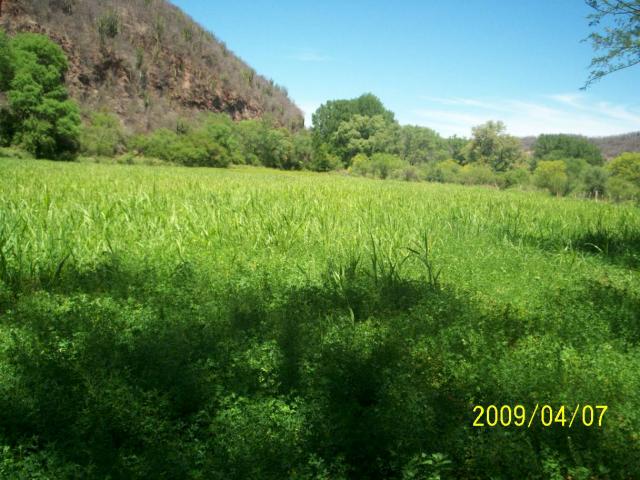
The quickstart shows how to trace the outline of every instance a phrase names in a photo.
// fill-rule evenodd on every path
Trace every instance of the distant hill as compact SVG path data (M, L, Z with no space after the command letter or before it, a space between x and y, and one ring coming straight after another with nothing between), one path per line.
M0 24L8 33L33 32L46 34L62 46L69 58L71 66L67 76L67 83L71 94L81 105L85 112L105 108L115 113L134 131L143 131L162 126L174 126L178 118L192 116L201 111L226 112L235 119L255 118L267 115L283 127L298 128L303 125L303 114L288 97L286 90L261 76L226 48L225 44L204 29L177 7L164 0L0 0L1 13Z
M589 141L597 145L601 150L604 156L609 159L615 157L624 152L640 152L640 131L618 135L598 137L587 137ZM529 136L520 138L524 149L531 152L533 145L537 137L533 136Z

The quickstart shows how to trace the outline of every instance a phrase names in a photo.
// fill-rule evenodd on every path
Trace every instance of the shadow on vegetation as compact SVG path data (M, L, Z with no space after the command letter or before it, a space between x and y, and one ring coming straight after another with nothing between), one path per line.
M514 242L523 241L527 244L547 251L572 250L594 255L607 262L630 268L640 268L640 232L629 228L622 228L616 229L604 227L593 227L584 231L565 237L560 235L554 236L542 236L511 233L507 236Z
M616 450L627 430L609 437L576 428L569 443L561 429L471 429L472 404L537 401L530 392L547 390L554 399L580 388L552 360L553 369L526 370L525 360L555 359L563 347L583 348L583 339L570 336L574 328L554 327L565 336L553 335L553 321L545 324L545 312L528 315L511 306L473 304L464 293L421 280L405 279L394 269L369 270L353 262L331 267L319 282L279 288L230 281L207 286L193 266L183 262L169 272L135 268L111 256L94 267L83 270L69 264L56 281L39 290L0 295L5 307L0 312L0 445L6 445L0 458L0 470L11 476L45 474L55 478L305 478L473 478L523 478L545 474L545 462L556 461L564 475L574 465L595 470L600 464L628 476L640 467ZM594 301L577 314L585 323L596 318L610 322L613 334L629 341L638 341L638 299L612 287L593 285L577 292L574 301L582 306L581 295L588 295ZM566 306L554 321L571 316L563 299L557 299ZM524 365L521 385L516 365ZM588 338L590 344L607 340ZM561 307L550 303L549 312Z

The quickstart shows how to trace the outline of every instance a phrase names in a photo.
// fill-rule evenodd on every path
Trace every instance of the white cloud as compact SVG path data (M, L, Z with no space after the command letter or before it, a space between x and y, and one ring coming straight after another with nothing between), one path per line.
M591 136L602 136L640 130L640 110L594 99L585 94L569 93L519 99L485 99L452 97L448 98L432 97L421 97L426 106L413 110L411 118L404 119L409 123L416 123L433 128L444 135L470 135L472 127L490 120L502 120L506 125L510 133L518 136L537 135L543 133L573 133Z

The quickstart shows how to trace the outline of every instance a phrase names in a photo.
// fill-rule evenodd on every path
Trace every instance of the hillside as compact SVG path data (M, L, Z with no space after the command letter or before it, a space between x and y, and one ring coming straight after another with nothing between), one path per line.
M588 140L595 144L599 147L606 158L613 158L624 152L636 152L640 151L640 131L617 135L597 137L588 137ZM528 136L520 139L524 149L531 152L533 145L537 137L533 136Z
M0 27L11 33L27 31L46 34L63 47L70 61L67 83L71 94L87 112L101 108L115 112L129 128L135 131L143 131L162 126L174 126L178 118L191 116L202 111L225 112L237 120L270 115L279 125L298 129L303 123L302 113L288 97L285 90L262 76L228 50L226 46L178 8L163 0L5 0L1 3Z

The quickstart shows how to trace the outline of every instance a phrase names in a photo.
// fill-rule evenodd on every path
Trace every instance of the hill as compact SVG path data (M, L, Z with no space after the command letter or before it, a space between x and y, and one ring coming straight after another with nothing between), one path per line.
M202 111L225 112L237 120L269 115L279 125L298 129L303 123L302 113L288 97L286 90L260 75L230 51L225 45L178 8L165 0L132 0L125 2L113 0L6 0L0 3L0 27L9 33L30 32L46 34L62 46L70 61L67 83L71 94L87 112L104 108L116 113L128 127L135 131L144 131L162 126L174 126L178 118L192 116Z
M605 158L609 159L615 157L624 152L636 152L640 151L640 131L617 135L597 137L587 137L589 141L597 145L601 150ZM528 151L533 150L533 145L537 137L533 136L529 136L520 138L523 148Z

